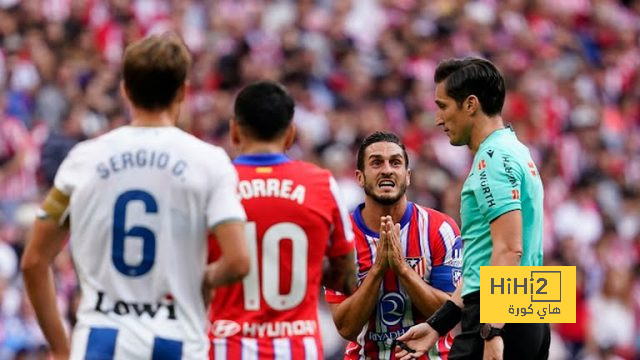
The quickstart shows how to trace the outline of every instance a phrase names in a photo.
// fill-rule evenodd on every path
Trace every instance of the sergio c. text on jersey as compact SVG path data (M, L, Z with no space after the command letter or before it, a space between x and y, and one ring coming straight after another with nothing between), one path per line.
M187 162L181 159L173 161L170 154L164 151L144 149L139 149L134 151L125 151L121 153L110 156L106 161L101 162L96 166L96 170L100 178L106 179L110 176L129 169L140 168L156 169L163 170L169 168L174 176L181 176L187 167Z

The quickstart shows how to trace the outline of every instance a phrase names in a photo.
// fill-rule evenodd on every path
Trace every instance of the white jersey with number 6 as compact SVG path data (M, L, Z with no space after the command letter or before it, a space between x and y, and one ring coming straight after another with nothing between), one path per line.
M201 290L207 247L206 238L207 230L224 221L245 219L245 212L236 196L237 174L226 153L221 149L205 143L175 127L142 127L124 126L92 140L80 143L70 152L57 173L54 187L71 197L67 213L71 229L70 247L82 290L82 297L72 338L72 358L93 358L95 353L118 359L204 359L208 352L208 343L205 333L205 311Z

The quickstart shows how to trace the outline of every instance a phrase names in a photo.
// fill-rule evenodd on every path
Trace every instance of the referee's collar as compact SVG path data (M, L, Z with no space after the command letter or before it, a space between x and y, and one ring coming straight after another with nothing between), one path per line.
M353 211L353 216L357 227L365 234L374 237L379 238L379 233L368 228L365 223L361 213L365 205L366 204L362 203ZM405 227L409 222L413 213L414 209L414 203L407 201L407 207L400 221L400 225L401 229Z
M276 165L284 163L290 161L289 157L282 153L261 153L257 154L247 154L241 155L235 158L234 163L238 165L261 166Z

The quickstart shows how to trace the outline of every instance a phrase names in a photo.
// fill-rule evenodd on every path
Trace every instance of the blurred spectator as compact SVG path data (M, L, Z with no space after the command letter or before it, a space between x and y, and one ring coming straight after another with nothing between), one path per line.
M25 294L21 299L19 308L17 312L11 316L7 317L4 322L5 332L3 347L7 349L9 353L18 354L21 352L34 353L41 347L47 344L37 322L35 315Z
M12 117L2 113L3 105L2 93L0 93L0 220L6 227L14 224L14 214L18 206L23 202L32 199L36 194L35 168L38 161L38 154L31 141L30 135L23 123Z
M575 185L567 200L566 200L557 207L553 215L555 222L555 233L559 238L570 237L576 242L578 251L583 250L593 245L600 237L603 231L603 225L600 210L595 198L595 190L596 180L591 177L585 176Z
M635 332L633 320L634 314L630 296L631 274L626 269L610 268L606 273L602 290L589 300L589 337L587 346L590 355L596 358L608 358L615 355L624 358L631 358L634 351Z
M586 344L587 334L587 330L591 323L588 317L589 313L586 302L586 296L583 284L583 273L579 269L576 273L577 288L576 289L576 323L565 323L556 325L556 329L559 335L564 339L568 356L568 357L573 358L579 357L584 355L583 351Z
M41 155L40 171L43 178L44 184L47 188L52 187L55 175L58 168L68 153L74 145L85 138L83 127L83 118L86 112L86 107L82 104L76 104L70 110L67 115L61 123L60 130L54 129L49 135L47 139L42 146Z

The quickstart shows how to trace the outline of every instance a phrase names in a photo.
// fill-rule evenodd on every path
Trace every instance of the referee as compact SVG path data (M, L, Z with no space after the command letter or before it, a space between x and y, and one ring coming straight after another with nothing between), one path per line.
M436 122L445 132L454 146L467 146L474 154L473 166L464 184L461 195L461 214L463 247L463 282L454 295L453 301L448 301L425 323L414 326L399 339L416 352L411 353L398 347L396 357L404 359L419 357L434 344L440 334L445 334L461 321L462 332L456 336L448 359L548 359L550 333L549 324L480 324L480 266L538 266L543 264L542 232L543 228L543 188L539 173L526 146L519 141L511 128L505 127L501 114L505 96L505 84L503 76L491 62L478 58L444 60L438 66L435 73L437 114Z

